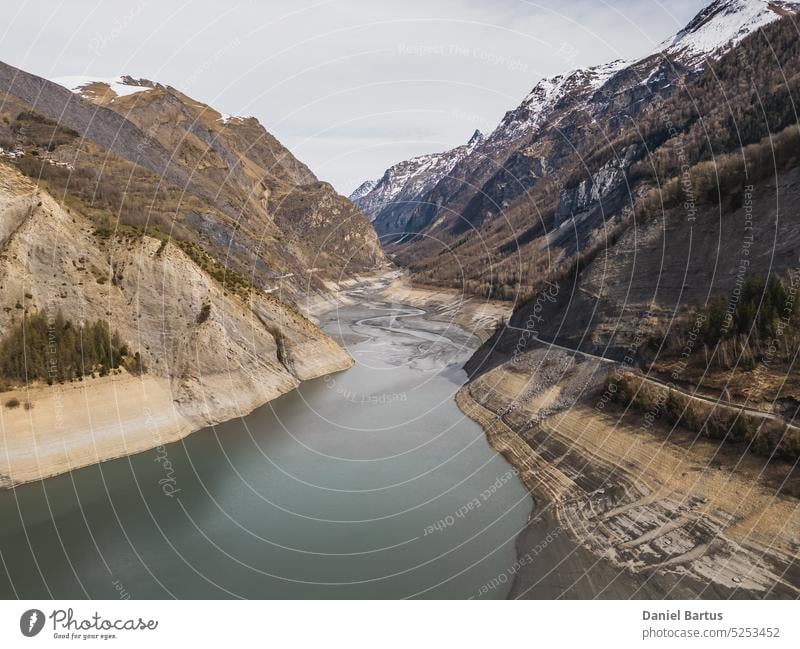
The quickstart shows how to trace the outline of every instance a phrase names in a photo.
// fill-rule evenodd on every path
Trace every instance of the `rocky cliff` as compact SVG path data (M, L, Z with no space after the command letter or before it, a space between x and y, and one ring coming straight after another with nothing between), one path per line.
M80 83L74 91L0 63L0 291L0 338L28 324L26 318L41 313L81 332L86 324L102 321L122 342L126 357L137 362L80 368L74 381L20 380L24 367L13 378L3 377L3 447L0 484L11 485L170 442L196 429L246 413L307 380L351 366L351 357L299 311L307 303L325 303L337 282L380 270L386 264L373 228L357 209L304 166L253 118L227 117L169 87L141 79ZM29 353L53 355L53 364L64 362L55 351L59 332L51 331L52 342Z
M0 147L17 153L10 162L107 230L125 225L147 231L157 228L178 240L194 243L262 290L282 292L284 299L295 300L310 292L325 291L325 280L375 270L385 262L373 228L352 204L315 176L253 118L229 117L169 86L128 77L115 81L66 80L73 90L0 63L0 92L5 93L0 116Z
M405 234L407 222L406 214L417 207L417 201L440 182L447 177L455 166L475 150L483 140L483 134L476 130L466 144L444 152L419 156L396 164L386 170L380 179L364 181L350 196L350 200L369 217L382 239L386 242L400 238Z

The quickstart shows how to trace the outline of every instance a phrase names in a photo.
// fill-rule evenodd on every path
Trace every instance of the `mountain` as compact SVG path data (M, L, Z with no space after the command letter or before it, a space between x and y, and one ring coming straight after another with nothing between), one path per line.
M350 199L372 222L381 225L380 235L392 237L392 227L399 227L401 232L405 224L402 215L410 208L414 207L416 197L422 195L434 187L437 183L448 175L455 165L471 154L483 139L483 135L477 129L466 144L444 152L419 156L397 164L387 169L380 179L365 181L350 195Z
M783 16L796 14L799 4L795 1L773 0L715 0L698 13L689 23L672 38L668 39L661 44L657 51L678 57L684 61L702 65L703 59L709 56L720 56L734 47L746 37Z
M662 598L688 596L695 584L706 597L794 597L800 578L796 564L797 499L800 494L800 383L796 365L800 352L800 259L800 132L796 110L800 89L799 4L730 0L711 4L655 53L635 62L576 72L540 84L532 101L511 112L485 142L496 141L491 162L467 158L419 202L425 206L409 215L409 235L388 248L422 280L515 300L513 314L466 364L470 379L456 397L461 410L483 425L492 444L512 462L542 508L542 517L516 540L520 554L540 548L546 530L563 529L590 555L581 560L572 549L568 556L602 582L606 564L609 583L622 574L635 576L639 595ZM516 578L511 597L532 596L542 571L534 570Z
M362 197L368 194L376 185L378 181L368 180L362 183L359 187L354 190L349 197L350 200L355 203Z
M716 114L715 120L727 120L724 103L709 92L718 63L750 34L755 38L781 18L791 21L800 5L795 2L769 2L765 0L717 0L704 9L686 27L652 53L637 61L620 61L570 72L540 81L518 107L506 113L497 128L434 182L426 183L422 191L379 209L384 199L377 187L357 199L375 215L374 225L397 262L408 266L421 281L507 298L530 291L541 279L543 268L568 267L577 251L593 244L609 219L634 199L644 185L629 186L631 168L642 169L648 156L667 143L658 153L665 156L675 133L696 138L700 116ZM711 154L707 146L689 150L694 162ZM763 131L746 134L751 143L764 135ZM763 88L769 82L754 76ZM679 121L665 124L666 115ZM647 132L636 132L643 125Z
M382 264L384 259L372 227L352 204L315 176L253 118L231 118L169 86L130 77L114 80L67 80L76 91L0 63L0 88L5 94L0 131L0 145L26 153L14 163L25 174L40 180L53 192L95 218L99 226L111 228L121 225L151 231L156 228L182 242L195 244L265 291L280 288L288 299L300 299L305 291L325 291L325 281L346 274L368 271ZM291 276L302 278L277 284L275 278Z
M352 358L302 313L305 305L332 298L337 282L382 269L386 263L373 228L358 210L300 162L252 117L229 117L171 87L144 79L64 80L69 88L0 63L0 290L0 386L6 406L0 485L11 485L173 441L194 430L240 415L310 379L350 367Z
M484 184L480 205L487 210L515 192L513 186L497 187L500 178L524 187L526 194L509 199L501 220L475 214L474 230L459 235L455 246L462 270L481 266L470 259L477 245L489 248L486 276L474 279L479 290L518 298L511 327L534 328L541 339L630 364L674 363L675 343L687 335L686 326L691 319L708 314L722 330L707 331L705 344L710 366L698 381L747 399L772 402L769 408L789 407L796 397L774 394L782 367L775 358L760 369L757 381L750 374L780 311L788 322L780 331L781 344L793 349L793 300L788 296L758 324L754 320L773 290L777 296L794 287L800 226L797 217L800 132L794 107L800 88L800 43L797 33L799 3L714 2L667 44L674 57L658 56L619 70L600 87L604 94L577 97L589 119L557 108L548 125ZM446 259L436 264L434 252L419 262L430 281L445 281ZM489 345L496 352L520 336L513 329ZM404 244L419 259L428 239ZM699 41L708 55L702 69L696 68ZM568 153L555 148L556 137L568 138ZM436 231L443 237L459 231L453 223ZM697 37L702 34L723 34L727 40ZM741 32L754 24L759 27L747 37ZM547 166L548 172L537 175L530 171ZM781 386L792 395L792 381ZM535 164L543 153L548 165ZM558 286L558 297L546 293Z

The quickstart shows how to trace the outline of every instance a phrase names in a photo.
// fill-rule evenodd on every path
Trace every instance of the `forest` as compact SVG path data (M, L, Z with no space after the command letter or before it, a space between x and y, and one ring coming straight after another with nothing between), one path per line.
M123 366L131 372L140 373L145 370L140 353L131 354L116 331L111 331L107 322L101 319L78 326L59 312L54 315L43 312L27 315L9 330L0 342L0 391L19 385L40 381L49 384L78 380L85 376L104 376Z

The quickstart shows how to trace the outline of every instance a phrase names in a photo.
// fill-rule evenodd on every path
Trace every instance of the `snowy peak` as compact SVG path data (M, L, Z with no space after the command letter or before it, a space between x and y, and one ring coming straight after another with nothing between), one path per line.
M374 189L378 182L374 180L367 180L360 185L353 191L349 197L350 200L354 202L366 195Z
M483 139L484 137L480 130L476 129L475 131L467 143L467 147L473 147Z
M547 121L560 101L568 95L577 98L585 95L597 89L615 73L631 63L627 61L615 60L615 61L585 69L577 69L552 77L541 79L517 108L507 113L489 139L495 142L499 140L506 141L534 133Z
M400 201L409 199L433 187L443 178L447 176L454 167L484 141L484 135L477 129L466 144L444 152L422 155L396 164L386 170L380 179L364 181L348 198L366 214L370 221L374 221L382 210Z
M736 45L750 34L785 15L797 13L800 9L800 1L788 0L715 0L694 17L685 28L659 46L658 51L675 55L684 60L693 61L709 55L720 55Z
M512 138L536 129L542 124L555 105L566 93L569 80L577 73L570 73L540 80L517 108L508 112L492 135L492 139L503 138Z
M673 56L688 64L701 64L703 59L710 55L720 56L733 47L750 34L783 16L800 12L800 0L715 0L694 17L688 24L673 37L661 43L654 53ZM491 136L490 140L514 140L521 136L534 134L553 113L558 103L568 95L577 100L600 88L614 74L633 64L633 61L618 60L585 69L578 69L552 77L541 79L517 108L508 112Z
M408 220L415 218L419 222L428 218L429 209L424 216L417 218L420 205L441 205L443 201L457 201L458 192L468 194L472 185L489 181L482 176L492 165L503 165L516 152L526 150L550 129L571 121L575 115L584 114L592 120L606 112L610 102L630 101L633 108L655 92L670 88L674 75L700 72L707 58L721 56L749 35L786 15L800 13L800 0L714 0L673 37L660 44L656 50L637 60L616 60L609 63L573 70L540 80L516 108L507 112L494 130L485 138L477 131L467 144L444 153L416 157L393 166L377 181L360 186L350 198L373 220L384 210L393 231L403 230L399 212L406 211ZM464 181L460 190L444 180L441 188L435 189L441 179L456 178ZM463 209L468 202L465 198L455 209ZM379 219L377 227L380 232L384 219Z

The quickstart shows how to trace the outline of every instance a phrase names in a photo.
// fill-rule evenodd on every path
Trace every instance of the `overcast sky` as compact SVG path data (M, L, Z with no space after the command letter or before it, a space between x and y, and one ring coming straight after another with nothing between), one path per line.
M405 0L397 3L360 0L287 0L216 2L208 0L19 0L4 9L4 23L0 28L0 60L49 78L74 75L105 77L128 74L172 85L223 112L255 116L319 176L347 195L363 180L380 176L391 163L419 154L442 150L465 142L476 128L489 132L506 111L516 106L541 77L596 63L641 56L685 24L707 2L703 0L543 0Z

